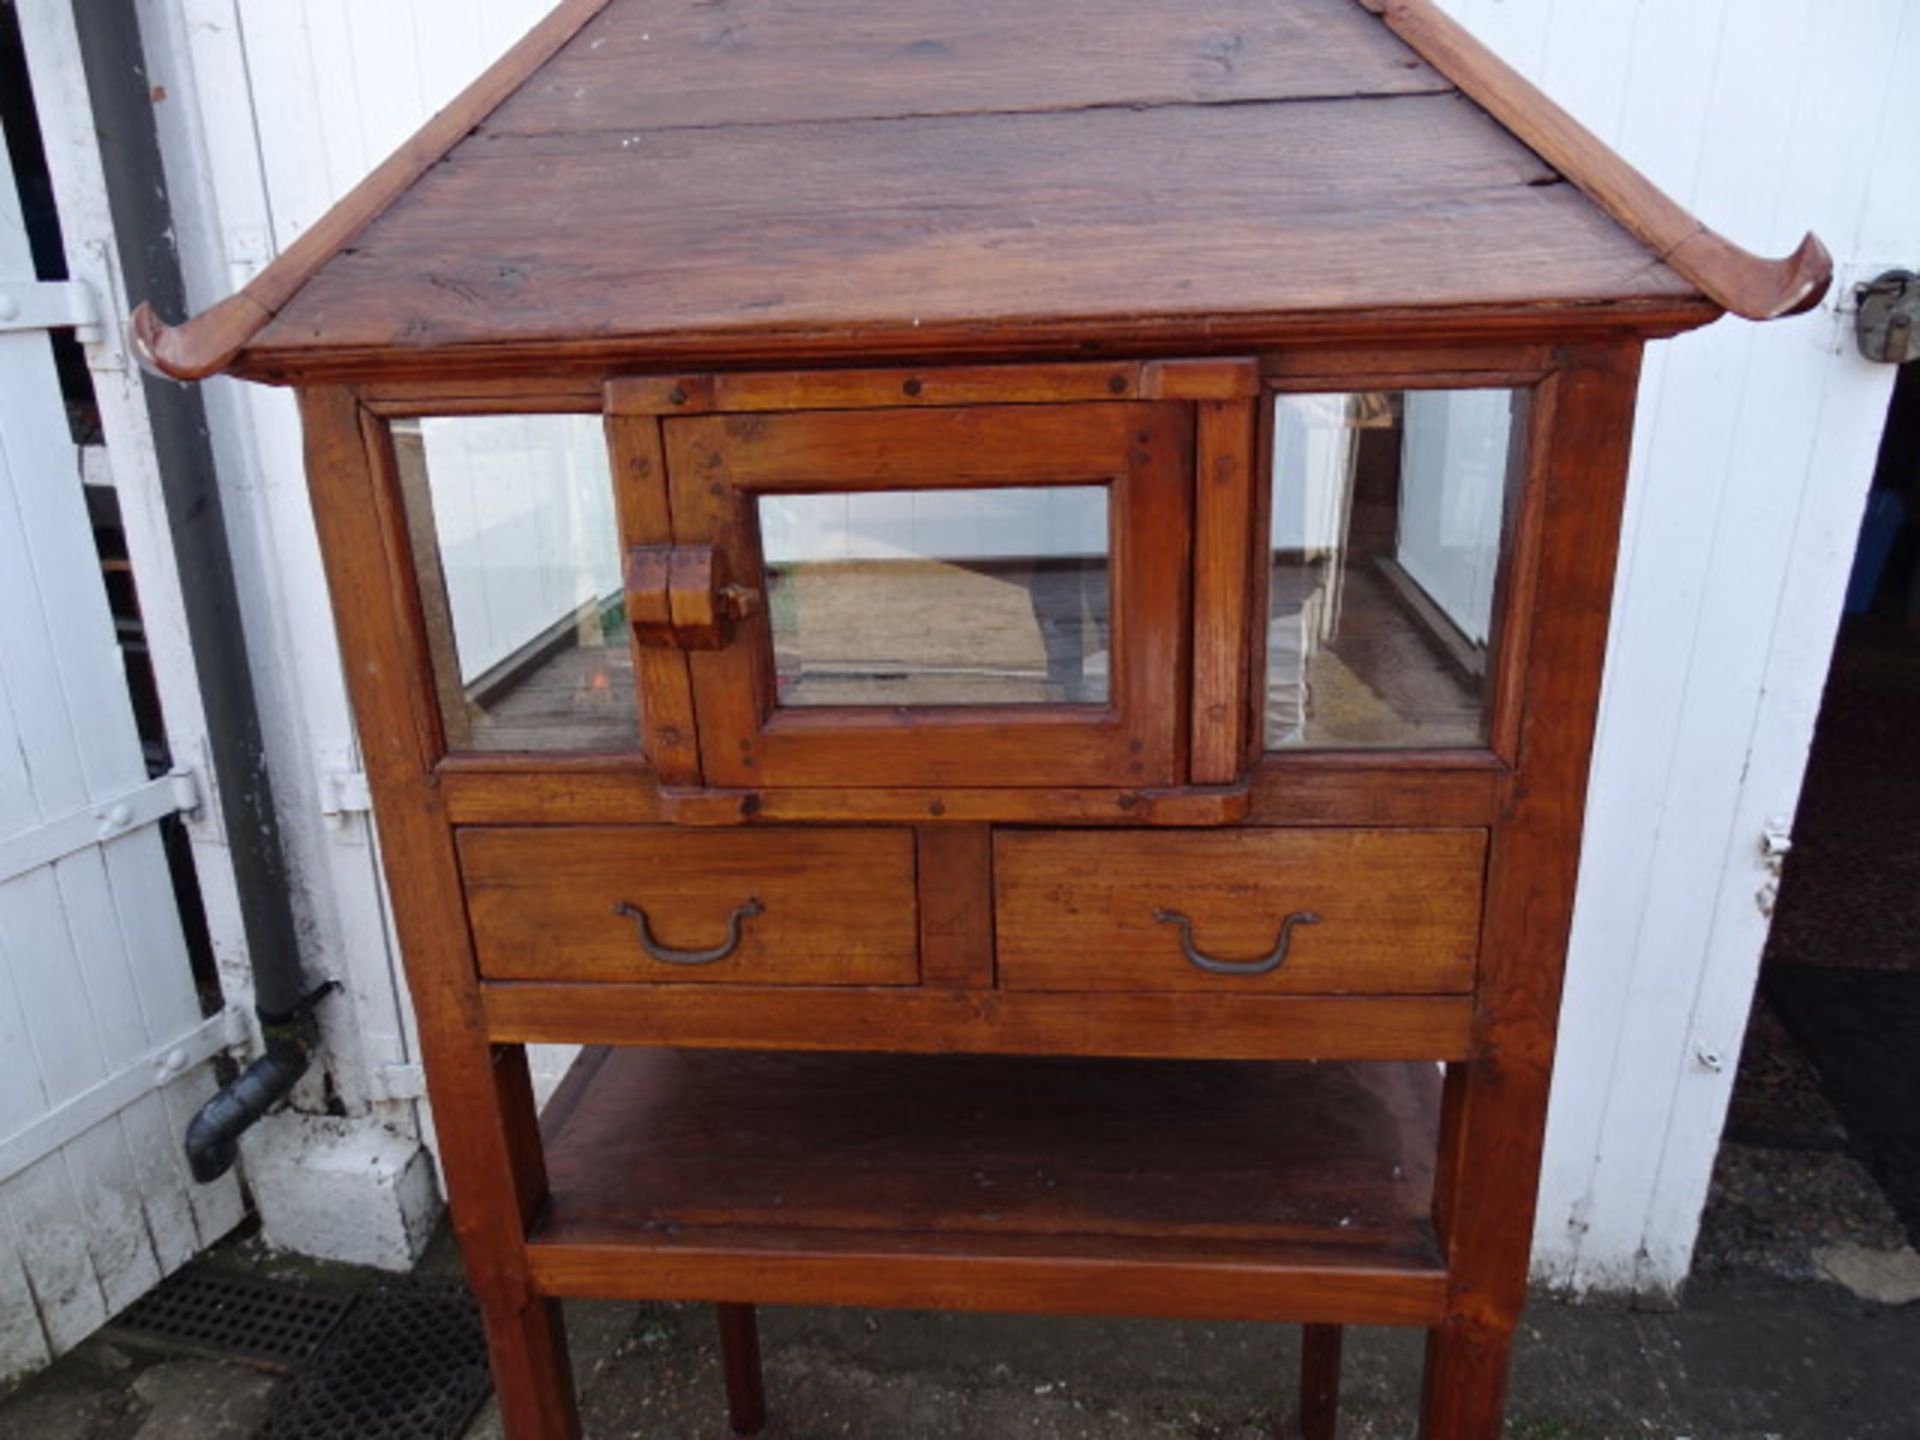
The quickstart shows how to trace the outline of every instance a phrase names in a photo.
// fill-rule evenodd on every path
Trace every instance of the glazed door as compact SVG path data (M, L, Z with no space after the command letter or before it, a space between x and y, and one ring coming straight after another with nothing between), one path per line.
M637 549L629 562L629 606L642 640L686 651L704 781L721 787L1142 786L1173 784L1184 774L1192 431L1191 407L1174 403L1093 403L703 416L669 419L662 424L673 545Z

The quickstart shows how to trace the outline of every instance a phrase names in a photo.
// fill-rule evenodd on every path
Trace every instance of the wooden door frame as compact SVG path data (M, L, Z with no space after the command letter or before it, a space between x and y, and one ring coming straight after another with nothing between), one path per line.
M1169 400L722 415L668 419L662 427L675 543L713 546L730 561L729 571L765 594L766 585L752 501L767 494L1104 485L1109 490L1111 673L1107 705L778 708L773 692L770 626L763 606L726 648L689 654L704 776L714 785L783 787L1172 785L1186 778L1193 407Z

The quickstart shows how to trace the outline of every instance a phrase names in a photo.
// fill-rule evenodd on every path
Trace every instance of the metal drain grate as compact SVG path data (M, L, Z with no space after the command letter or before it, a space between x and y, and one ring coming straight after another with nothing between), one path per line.
M487 1357L478 1311L464 1289L405 1282L366 1292L320 1354L298 1374L255 1440L452 1440L463 1432L492 1389Z
M316 1353L357 1299L353 1294L326 1291L201 1265L185 1268L123 1312L110 1329L111 1335L128 1343L236 1360L285 1372L301 1365Z

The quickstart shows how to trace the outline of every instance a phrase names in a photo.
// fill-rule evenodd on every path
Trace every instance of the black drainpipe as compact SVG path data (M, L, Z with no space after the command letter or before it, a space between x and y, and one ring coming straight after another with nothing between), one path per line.
M310 1065L318 1034L312 1008L335 984L309 987L302 966L282 846L202 397L197 389L146 376L144 381L168 522L209 732L208 740L235 876L266 1052L203 1106L186 1129L185 1150L195 1179L205 1184L224 1174L235 1161L238 1136L291 1090ZM183 316L187 304L134 0L88 0L73 5L121 263L130 296L149 299L162 315Z

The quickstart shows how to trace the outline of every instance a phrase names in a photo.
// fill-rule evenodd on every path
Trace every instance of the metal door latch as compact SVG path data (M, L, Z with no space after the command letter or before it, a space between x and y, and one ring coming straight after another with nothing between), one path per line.
M1920 276L1908 270L1892 270L1857 288L1856 338L1863 357L1880 363L1899 364L1920 360Z
M1792 818L1782 815L1768 817L1762 832L1759 849L1760 857L1768 878L1764 881L1755 898L1760 912L1770 918L1774 912L1785 861L1793 847L1791 832Z
M709 545L639 546L629 552L625 570L628 616L637 642L643 647L691 650L719 650L731 643L736 622L757 614L761 598L758 589L732 581L726 552Z

